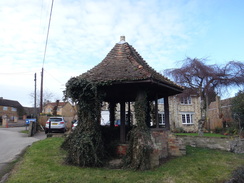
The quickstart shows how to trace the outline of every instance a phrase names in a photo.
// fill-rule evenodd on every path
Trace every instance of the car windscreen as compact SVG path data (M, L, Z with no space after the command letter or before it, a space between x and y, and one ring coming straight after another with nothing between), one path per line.
M62 121L62 118L50 118L49 121L53 122L57 122Z

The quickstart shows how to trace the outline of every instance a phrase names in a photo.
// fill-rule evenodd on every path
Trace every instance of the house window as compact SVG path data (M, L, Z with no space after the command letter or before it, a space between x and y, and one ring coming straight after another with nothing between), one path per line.
M181 100L181 104L186 104L187 105L191 104L191 97L182 97Z
M8 109L8 107L4 106L3 109L5 111L9 110Z
M182 124L193 124L193 114L189 113L184 113L186 114L182 114Z
M12 107L11 111L12 110L14 112L18 111L17 110L17 108Z
M158 116L159 121L159 125L165 125L165 117L164 113L159 113Z

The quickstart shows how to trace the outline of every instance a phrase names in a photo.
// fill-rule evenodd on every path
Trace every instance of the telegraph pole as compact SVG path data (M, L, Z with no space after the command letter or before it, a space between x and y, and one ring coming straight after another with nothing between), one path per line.
M42 113L43 107L43 79L44 65L46 54L47 47L49 34L50 26L51 22L52 12L54 1L55 0L52 0L52 2L51 7L49 20L47 33L45 47L43 59L43 64L41 74L41 82L40 97L40 113Z
M40 113L42 113L43 105L43 69L42 67L41 76L41 81L40 94Z
M37 112L36 99L36 74L35 72L34 77L35 88L34 97L34 106L35 112L34 110L35 119L37 116Z

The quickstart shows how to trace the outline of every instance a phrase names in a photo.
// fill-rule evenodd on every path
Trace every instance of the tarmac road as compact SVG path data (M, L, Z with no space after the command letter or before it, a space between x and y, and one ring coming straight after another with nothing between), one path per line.
M15 127L13 128L0 128L0 182L2 182L1 180L2 176L6 173L6 170L9 164L18 157L18 156L23 150L34 142L40 140L47 138L44 132L39 132L32 137L28 137L28 134L22 133L19 132L26 129L26 127Z

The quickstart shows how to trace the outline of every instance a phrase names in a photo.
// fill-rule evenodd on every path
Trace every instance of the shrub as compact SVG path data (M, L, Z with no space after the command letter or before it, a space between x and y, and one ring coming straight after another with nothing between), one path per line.
M244 166L243 166L241 167L240 167L234 171L232 175L233 175L231 180L226 183L240 183L244 182Z
M223 133L223 131L226 130L220 127L216 127L214 130L214 133Z
M173 132L176 133L184 133L185 132L183 128L181 127L177 128L175 128Z

